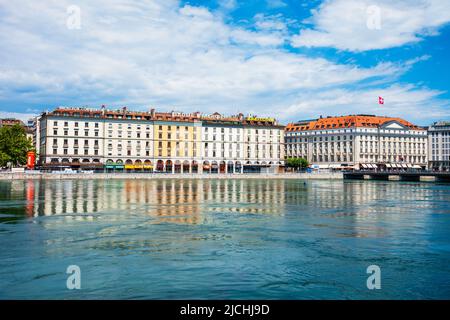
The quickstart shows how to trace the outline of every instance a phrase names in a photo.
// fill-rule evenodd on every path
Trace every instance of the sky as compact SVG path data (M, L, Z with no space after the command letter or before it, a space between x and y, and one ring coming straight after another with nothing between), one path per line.
M86 1L70 0L10 1L0 0L0 117L13 117L25 119L58 106L69 106L99 108L102 104L113 110L126 106L130 109L168 111L234 114L239 113L275 117L283 124L299 120L331 115L370 114L400 117L420 125L428 125L437 120L450 120L450 0L327 0L323 1L277 0L106 0ZM384 97L384 105L378 104L378 96Z

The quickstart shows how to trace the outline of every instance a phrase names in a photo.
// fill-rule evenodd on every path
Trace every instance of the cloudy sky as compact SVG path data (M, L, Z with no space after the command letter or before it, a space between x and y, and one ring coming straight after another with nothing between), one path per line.
M147 110L154 106L158 110L233 114L239 112L264 116L276 116L282 123L324 115L336 115L360 113L399 116L419 124L426 125L437 119L450 119L450 0L337 0L315 1L285 0L215 0L205 1L147 0L112 0L80 1L51 0L1 1L0 7L0 117L12 116L24 119L32 115L61 105L118 108L124 106L134 109ZM378 96L384 97L385 105L378 105Z

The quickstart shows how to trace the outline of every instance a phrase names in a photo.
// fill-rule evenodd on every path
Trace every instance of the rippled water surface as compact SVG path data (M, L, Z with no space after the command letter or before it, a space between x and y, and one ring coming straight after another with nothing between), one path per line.
M353 299L450 299L450 184L354 181L246 180L168 180L0 181L0 298L77 299L91 298L100 299ZM77 264L81 269L81 290L67 290L66 267ZM368 290L366 267L377 264L381 269L381 290Z

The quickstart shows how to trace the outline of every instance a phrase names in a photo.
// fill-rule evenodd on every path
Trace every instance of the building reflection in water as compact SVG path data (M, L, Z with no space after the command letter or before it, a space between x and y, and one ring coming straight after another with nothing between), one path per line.
M285 184L283 180L264 181L260 180L217 180L160 179L156 180L114 180L110 181L96 180L84 180L40 181L36 180L20 181L11 181L9 192L12 197L26 199L25 212L28 217L49 216L63 216L69 220L88 220L101 219L103 214L108 214L108 219L113 221L122 217L132 215L145 215L155 218L160 222L186 223L191 224L203 223L209 213L219 213L266 214L280 215L284 214L284 193Z
M439 185L433 184L351 181L353 182L333 181L314 181L284 180L280 179L266 180L239 179L219 180L158 179L154 180L67 180L57 181L19 180L1 183L2 200L26 200L23 210L28 217L63 215L67 219L85 221L100 219L105 215L112 221L132 215L138 215L156 218L156 222L167 222L197 224L213 219L216 213L260 214L285 215L286 211L306 215L324 215L328 218L351 217L355 222L382 219L384 223L401 218L399 214L423 210L440 210L436 203L447 201L448 193L440 192ZM4 206L0 210L4 213L13 206Z

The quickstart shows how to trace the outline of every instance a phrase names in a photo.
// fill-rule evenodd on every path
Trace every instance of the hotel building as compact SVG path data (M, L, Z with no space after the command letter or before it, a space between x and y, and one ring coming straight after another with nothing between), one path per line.
M216 173L234 173L270 171L275 171L279 167L284 165L284 127L277 124L275 119L271 118L244 117L243 114L228 117L224 117L217 113L210 116L202 116L202 157L204 169Z
M450 121L441 121L440 122L436 122L428 128L428 149L429 169L437 171L450 171Z
M390 169L425 168L427 163L427 131L402 119L370 115L351 115L347 116L330 117L301 121L289 124L285 129L286 157L305 158L312 164L322 168Z
M66 168L114 171L192 173L235 173L269 171L277 171L284 162L283 144L284 140L284 127L278 124L275 119L269 118L245 117L241 114L227 117L216 113L212 115L203 115L198 112L190 114L174 112L157 112L153 109L148 112L139 112L129 111L125 108L118 110L108 110L103 106L101 109L72 108L58 108L51 112L43 113L39 120L39 146L40 152L39 163L43 168L52 169Z

